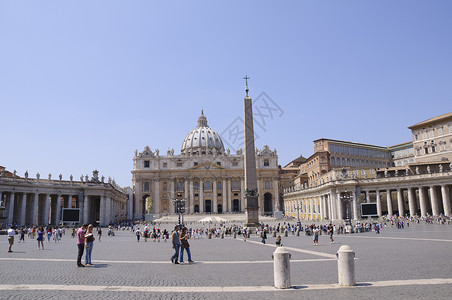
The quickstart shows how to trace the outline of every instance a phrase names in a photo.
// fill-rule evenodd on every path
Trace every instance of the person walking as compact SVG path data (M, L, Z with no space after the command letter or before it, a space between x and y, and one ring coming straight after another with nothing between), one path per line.
M93 226L90 224L88 227L84 237L85 237L86 252L85 255L85 265L88 266L92 266L91 260L93 247L93 243L95 239L94 237L93 230Z
M137 242L141 241L140 240L141 234L140 228L138 226L135 232L136 238L137 238Z
M261 232L262 243L265 244L266 242L267 236L266 229L263 229Z
M99 226L97 229L98 238L99 242L101 241L102 233L102 228Z
M85 224L83 224L77 231L76 235L77 237L78 256L77 257L77 266L80 267L85 267L81 262L82 257L84 252L85 244L85 232L87 225Z
M22 240L23 244L25 242L24 238L25 234L25 230L22 226L22 228L20 228L19 235L20 233L20 237L19 244Z
M38 250L40 250L40 245L42 248L42 250L44 250L44 246L43 242L44 238L44 231L42 227L39 227L37 231L37 238L38 246Z
M8 251L9 253L13 252L12 249L12 247L14 243L14 237L16 233L15 230L14 226L11 226L7 231L8 236L8 240L9 246Z
M184 249L186 250L188 257L188 261L189 263L193 263L192 259L191 258L190 245L188 241L189 237L186 226L185 228L184 226L180 235L181 248L180 253L180 260L179 258L180 263L183 263L183 259Z
M48 241L49 243L52 236L52 227L49 225L47 228L46 232Z
M333 244L334 244L333 234L334 232L333 228L332 223L330 223L327 228L327 231L330 237L330 243Z
M172 247L175 251L172 257L171 258L171 262L175 264L179 264L178 261L179 251L180 245L180 241L179 226L175 226L174 230L171 236Z
M319 232L319 228L315 226L314 225L313 232L313 236L314 246L318 246Z

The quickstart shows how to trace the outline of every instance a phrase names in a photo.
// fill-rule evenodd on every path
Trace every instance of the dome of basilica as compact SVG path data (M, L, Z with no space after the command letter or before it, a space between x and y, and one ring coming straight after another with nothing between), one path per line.
M182 144L181 151L182 154L192 155L199 154L207 154L224 153L224 148L222 140L219 134L207 125L207 120L202 111L201 110L201 115L198 119L198 122L196 128L189 132L185 138Z

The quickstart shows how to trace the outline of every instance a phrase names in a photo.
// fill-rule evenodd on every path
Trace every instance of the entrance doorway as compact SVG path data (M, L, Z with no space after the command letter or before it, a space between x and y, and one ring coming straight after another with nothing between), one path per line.
M218 204L217 210L219 214L223 213L222 210L222 204Z
M212 201L210 200L205 200L205 212L207 213L211 213L212 209Z
M270 193L265 193L264 196L264 214L272 214L273 212L272 198L272 194Z
M240 203L238 199L234 199L233 202L233 212L239 212L240 210Z

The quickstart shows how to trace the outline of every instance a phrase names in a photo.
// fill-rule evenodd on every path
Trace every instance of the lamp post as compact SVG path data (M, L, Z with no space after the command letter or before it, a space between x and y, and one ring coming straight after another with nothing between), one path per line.
M187 200L186 198L182 198L182 194L181 193L177 193L177 197L174 199L172 199L172 201L175 206L175 210L178 214L178 225L181 229L183 226L183 214L185 211L185 205ZM182 223L181 220L181 215L182 217Z
M345 205L346 209L345 213L346 217L346 219L351 220L351 211L352 207L351 207L350 203L352 203L353 199L353 197L349 192L345 191L345 192L341 194L341 199L342 201Z

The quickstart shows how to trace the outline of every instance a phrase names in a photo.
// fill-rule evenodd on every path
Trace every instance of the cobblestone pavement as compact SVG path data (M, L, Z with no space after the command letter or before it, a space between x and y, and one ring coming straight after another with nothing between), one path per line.
M345 299L377 299L391 297L402 299L424 298L449 299L452 294L452 225L412 224L408 229L385 228L379 236L373 232L335 236L336 244L330 244L328 236L320 235L319 246L313 246L311 237L303 235L283 237L282 242L292 255L291 264L291 283L294 287L289 290L277 290L273 288L273 264L271 256L275 249L274 238L270 235L265 246L254 234L245 242L243 238L207 239L190 239L193 264L174 265L169 261L172 253L170 242L136 241L135 235L126 231L117 231L115 237L104 236L101 242L95 240L92 267L76 268L77 249L75 239L65 235L60 243L45 242L45 250L37 250L37 241L26 238L26 243L14 243L13 253L8 253L7 236L0 236L0 299L79 299L88 297L92 299L232 299L290 299L306 297ZM359 286L350 288L338 288L337 283L337 263L335 255L340 246L348 244L356 253L356 278Z

